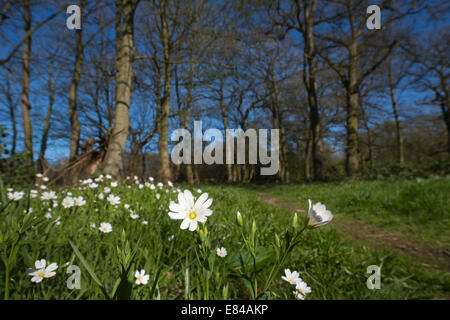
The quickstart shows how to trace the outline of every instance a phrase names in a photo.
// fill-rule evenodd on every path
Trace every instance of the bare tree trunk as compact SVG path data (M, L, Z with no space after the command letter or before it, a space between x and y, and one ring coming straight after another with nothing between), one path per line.
M229 130L228 119L226 109L224 101L223 82L223 79L220 79L219 97L219 101L222 117L224 127L225 135L227 131L228 128ZM230 163L226 163L227 177L227 181L229 182L233 182L233 165Z
M311 131L309 130L307 130L306 144L305 149L305 176L307 179L311 179L313 175L312 174L312 169L312 146Z
M402 125L399 119L395 94L395 90L391 70L391 63L389 60L388 65L388 76L390 93L391 103L393 111L396 129L396 133L397 155L397 160L400 165L404 165L404 147L402 131L401 125Z
M372 133L370 129L366 115L362 106L360 106L362 117L363 123L367 133L367 140L368 154L367 161L369 164L369 168L372 168L373 166L373 148L372 137ZM363 163L364 166L364 161L362 161Z
M316 77L317 69L317 62L315 58L315 45L313 36L314 16L317 4L316 0L309 1L311 2L304 1L304 12L305 29L303 33L305 43L304 52L304 60L303 80L307 91L310 117L311 133L312 134L311 141L312 163L313 179L318 180L322 179L321 141L321 129L319 111L318 106Z
M161 166L161 178L163 182L167 183L167 181L171 180L171 172L169 160L168 145L168 123L170 108L171 86L171 67L170 56L169 39L170 35L167 17L167 2L164 0L161 3L161 11L160 15L161 19L161 39L163 47L164 59L164 91L161 103L161 111L158 129L159 137L158 145L159 149L159 155Z
M31 34L25 39L23 48L22 59L22 85L21 100L20 104L22 112L23 124L24 129L25 147L25 152L29 153L30 167L33 163L33 152L32 131L31 118L30 114L31 106L29 99L30 83L30 70L31 48L31 41L32 39ZM31 19L30 0L23 0L23 12L24 30L26 34L30 32L31 28Z
M272 109L273 125L275 129L279 129L280 137L280 160L279 171L278 175L283 183L289 183L289 173L286 148L287 147L285 132L283 124L282 113L279 100L279 92L272 66L268 71L270 79L271 91Z
M53 85L52 80L53 62L50 66L49 70L48 79L48 88L49 104L47 110L44 126L42 136L39 157L39 159L44 159L47 147L48 137L50 129L50 124L52 111L54 103L54 101L55 89ZM41 168L41 172L42 170L44 168ZM38 162L41 163L41 161Z
M349 46L349 68L348 81L346 89L347 101L347 108L346 129L347 133L346 150L346 167L347 175L354 178L359 174L358 138L358 120L359 98L358 86L357 63L357 43L355 39Z
M439 100L440 100L440 105L443 116L447 129L447 134L448 142L447 151L449 158L450 156L450 99L449 88L447 84L445 73L445 69L443 66L439 71L440 85L443 95Z
M10 90L9 82L7 82L7 88L6 97L9 109L10 119L11 117L12 133L12 137L11 150L10 152L11 156L15 155L16 153L17 137L17 126L15 114L15 108L16 106L13 99L12 94Z
M117 70L116 77L116 110L114 122L114 127L105 161L104 171L116 177L121 177L123 170L123 154L125 150L129 125L129 110L132 92L132 81L133 69L132 65L133 59L134 37L134 15L136 7L139 1L135 0L116 0L116 66Z
M74 161L78 154L80 143L81 127L80 122L78 117L77 96L78 86L81 75L84 56L84 51L82 39L82 29L76 29L76 49L75 66L69 90L69 117L71 125L71 131L70 152L69 161ZM85 5L85 0L80 1L80 8L82 12Z
M182 99L179 86L178 66L177 63L174 67L175 83L175 89L177 101L178 109L179 124L179 128L184 128L184 113ZM182 164L175 164L174 181L178 181L182 167Z
M146 156L144 151L142 149L141 162L142 170L141 177L145 177L146 173Z
M198 170L198 165L194 165L192 166L193 170L194 182L197 184L201 183L200 182L200 178Z
M193 79L194 73L195 65L193 61L193 54L191 49L191 53L190 58L191 59L188 80L188 86L187 90L186 103L184 113L184 127L187 132L189 129L189 123L190 113L192 102ZM193 174L192 169L192 165L190 164L186 164L186 176L188 184L193 184L194 182Z

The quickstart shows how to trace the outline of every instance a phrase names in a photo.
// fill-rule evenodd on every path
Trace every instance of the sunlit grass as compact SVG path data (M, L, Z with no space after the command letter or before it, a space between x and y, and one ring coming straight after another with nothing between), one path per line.
M311 199L325 203L334 214L349 216L395 231L405 231L407 235L419 241L424 241L444 247L450 247L450 178L433 178L425 179L401 181L366 181L334 183L320 183L284 186L271 186L264 191L283 201L307 209L306 200Z
M247 188L224 186L201 186L202 192L206 192L213 200L211 207L213 213L198 231L180 230L180 221L169 219L169 201L177 201L178 192L169 187L155 188L121 185L111 188L111 195L120 196L120 204L112 205L105 197L101 201L98 196L106 185L102 184L96 188L57 190L59 206L53 208L50 202L28 197L29 191L20 201L7 201L6 190L2 188L0 247L2 263L0 270L0 297L12 299L250 299L258 298L277 299L294 299L293 286L282 280L285 268L299 271L301 277L313 290L305 299L394 299L439 298L449 294L449 273L428 270L401 256L383 251L372 251L344 242L342 236L327 225L313 230L307 230L299 236L300 242L284 260L280 259L281 247L306 224L306 217L299 217L297 228L293 226L293 212L272 206L261 201L257 193ZM303 199L302 206L306 207L308 198L324 203L333 211L339 212L344 202L353 213L359 210L365 214L370 201L359 195L340 203L337 195L313 185L301 187L285 186L276 190L281 193L295 192ZM37 284L32 283L26 269L34 267L35 261L42 258L58 264L56 275ZM382 286L380 290L370 290L366 288L367 268L371 265L381 265ZM66 273L67 267L72 264L81 268L81 289L69 290L66 283L71 274ZM72 197L82 196L87 203L79 207L65 208L60 204L69 191ZM144 270L150 277L147 285L136 285L134 276L136 270ZM101 222L110 223L113 231L106 233L99 230ZM224 258L217 256L217 247L228 250ZM243 226L238 224L235 216L238 211L242 214ZM44 217L51 206L52 218ZM197 198L200 194L196 188L191 191ZM140 217L131 219L130 210ZM28 207L34 208L31 213L24 214Z

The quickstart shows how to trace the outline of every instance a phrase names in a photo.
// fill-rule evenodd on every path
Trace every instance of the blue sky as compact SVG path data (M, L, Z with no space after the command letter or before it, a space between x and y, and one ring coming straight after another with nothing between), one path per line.
M21 17L19 13L15 12L11 16L0 28L1 38L2 44L0 48L0 57L4 58L23 36L23 31L16 26L20 25ZM48 33L49 28L61 28L60 36L73 41L74 43L75 32L66 29L66 19L68 16L65 12L61 12L51 23L43 27L33 35L33 49L36 54L32 56L37 58L40 54L34 50L42 50L42 43L48 42L51 46L52 39L45 38ZM46 75L42 72L45 70L38 70L34 68L31 81L31 100L33 108L32 112L45 113L47 108L48 100L45 91L41 88L46 81ZM405 111L409 114L416 112L422 114L439 113L438 109L431 107L419 107L416 102L422 100L425 94L417 92L411 89L408 89L401 92L398 97L401 111ZM449 12L443 12L440 20L436 19L429 21L420 16L411 17L411 32L425 33L429 30L448 27L449 16ZM52 160L68 156L68 141L60 139L53 139L49 145L47 150L46 157ZM33 22L41 21L55 12L55 8L46 8L37 6L33 8ZM43 123L39 122L33 121L33 129L35 134L34 141L35 156L37 156L40 144L39 137ZM67 95L62 95L57 100L53 109L67 115ZM14 75L19 81L21 72L19 62L15 57L12 61ZM213 127L222 128L222 123L218 120L210 118L203 124ZM386 98L379 101L388 114L390 110L390 101ZM7 120L7 116L3 112L0 116L0 123L10 129L10 124ZM155 136L148 149L153 152L157 152L157 136ZM23 149L23 135L20 133L17 147L19 151ZM21 126L20 109L18 105L16 111L18 120ZM343 125L332 129L334 131L343 129ZM114 37L114 29L111 27L110 37ZM15 84L18 90L20 90L20 85L16 80ZM73 57L68 53L66 59L73 59ZM202 103L207 104L212 102L204 101ZM257 113L250 117L258 117ZM298 34L292 37L299 38ZM93 31L87 28L87 32Z

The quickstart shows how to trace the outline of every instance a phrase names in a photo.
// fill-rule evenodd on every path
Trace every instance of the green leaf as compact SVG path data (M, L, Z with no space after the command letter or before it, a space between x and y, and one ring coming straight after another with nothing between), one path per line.
M253 265L253 261L252 256L250 252L241 250L231 255L229 260L232 268L235 270L239 270L244 269ZM274 252L273 248L269 247L258 247L256 250L256 268L259 269L263 268L269 262L274 258Z
M110 298L105 288L101 282L96 275L93 269L78 249L76 245L72 243L69 239L69 243L73 249L76 255L80 260L83 265L86 269L91 277L98 286L99 286L106 298Z

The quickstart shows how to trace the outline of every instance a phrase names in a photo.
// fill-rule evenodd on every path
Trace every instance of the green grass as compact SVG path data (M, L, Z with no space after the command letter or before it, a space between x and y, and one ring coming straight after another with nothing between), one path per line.
M3 188L0 209L0 298L16 299L246 299L250 298L293 299L293 286L281 280L285 268L299 271L302 278L313 290L305 299L420 299L449 297L450 277L448 273L428 269L409 259L383 250L373 251L363 247L355 247L343 240L343 236L328 226L307 230L301 234L299 243L275 271L273 281L268 283L270 269L281 262L275 234L284 243L307 222L299 217L299 224L295 229L292 225L293 213L287 210L271 206L260 200L257 192L248 188L225 186L201 186L214 199L211 207L213 213L206 222L208 233L202 240L197 231L180 230L180 220L170 220L167 213L170 200L176 201L177 192L120 186L112 189L112 193L121 197L121 204L115 207L97 197L99 189L70 189L74 196L83 195L87 202L83 207L65 209L60 204L67 190L58 190L59 207L53 208L53 218L47 220L44 215L50 205L37 198L8 202ZM285 186L272 189L274 194L296 194L326 203L333 211L338 209L337 195L327 195L323 186ZM37 258L58 263L57 275L38 284L31 281L26 268L33 268ZM367 268L371 265L381 265L381 290L370 290L366 288ZM66 273L68 262L81 268L81 290L69 290L65 282L72 275ZM134 271L144 269L151 276L148 286L134 285ZM113 229L112 233L102 234L98 229L100 222L111 222ZM356 213L357 207L364 208L370 203L362 205L356 196L346 202ZM127 202L140 218L133 221L123 206ZM222 246L227 249L228 255L223 259L216 256L215 249ZM236 221L236 211L241 212L245 225L239 226ZM252 228L254 228L254 257L251 253ZM23 214L28 205L33 208L33 213ZM158 191L161 197L158 201L155 196ZM59 215L60 225L54 224ZM89 227L94 222L98 228ZM141 223L147 219L147 226Z
M263 190L274 197L287 203L308 209L308 199L326 204L327 208L337 215L350 216L357 219L374 224L392 231L399 231L416 240L430 243L445 248L450 247L450 180L446 178L433 178L433 179L405 181L366 181L334 183L322 183L282 186L273 186Z

